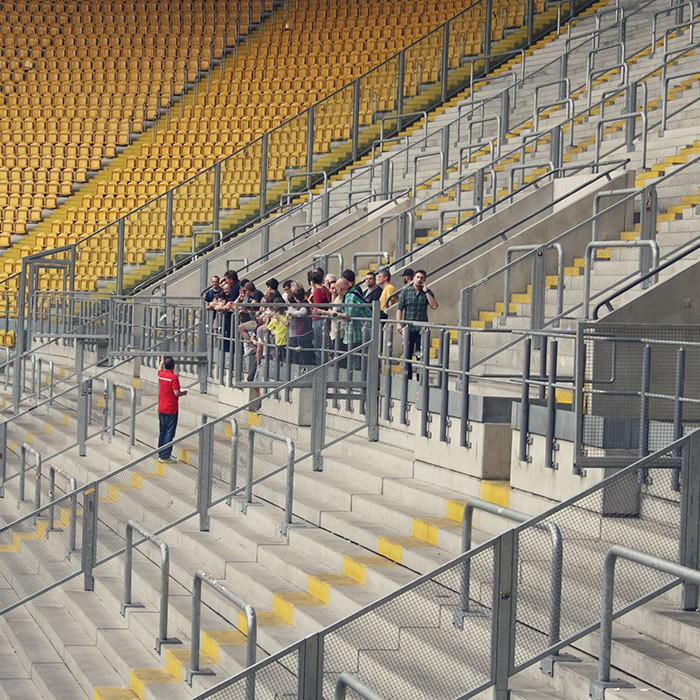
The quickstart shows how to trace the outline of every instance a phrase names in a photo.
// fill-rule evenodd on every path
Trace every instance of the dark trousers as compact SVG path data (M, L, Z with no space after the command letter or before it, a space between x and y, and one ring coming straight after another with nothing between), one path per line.
M172 445L161 450L162 446L173 441L175 435L178 419L178 413L172 414L167 414L159 412L159 438L158 442L159 454L160 459L170 459L172 452Z
M407 372L409 379L412 377L412 364L410 361L414 355L419 355L421 350L421 331L418 329L407 329L404 332L405 358L407 361Z

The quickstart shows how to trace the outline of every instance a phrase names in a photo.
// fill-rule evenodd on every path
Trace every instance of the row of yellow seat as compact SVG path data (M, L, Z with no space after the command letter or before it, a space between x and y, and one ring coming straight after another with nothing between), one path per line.
M309 26L298 32L296 9L314 8L315 18L339 17L338 7L298 0L287 12L294 31L285 32L279 21L240 50L236 61L228 61L224 71L216 72L207 95L204 90L164 126L160 123L153 142L142 146L140 155L132 156L114 172L110 182L72 200L64 218L51 223L51 228L26 246L80 237L95 230L128 211L129 207L161 193L172 185L211 164L287 116L283 109L300 110L369 69L379 56L376 52L350 51L353 63L348 70L338 68L346 55L342 33L336 32L338 43L326 46L313 37L317 27ZM372 39L389 51L405 46L439 22L439 15L427 16L424 8L416 17L402 18L413 13L395 2L388 14L380 4L362 3L363 17L356 25L373 27ZM309 36L309 50L314 54L309 71L299 69L303 59L276 62L282 92L293 93L291 100L285 94L285 108L278 107L272 89L254 88L252 78L248 94L237 88L235 71L229 66L240 67L261 85L260 78L271 74L262 69L251 47L264 44L269 52L292 34ZM223 208L236 208L242 196L259 193L259 156L255 148L250 153L232 158L222 168L221 195ZM282 180L288 167L305 165L305 119L272 134L268 177ZM175 235L190 235L194 221L209 220L211 213L211 184L189 184L176 192L173 209ZM316 109L316 150L329 150L331 140L348 136L350 90ZM127 218L127 233L135 250L151 250L162 244L162 237L148 235L164 228L164 206L153 204ZM370 123L373 110L386 108L395 97L392 82L396 75L388 71L366 80L367 93L361 101L361 123ZM95 255L80 272L80 284L91 285L90 275L109 274L114 261ZM114 237L101 236L91 240L88 249L98 251L100 245L114 245ZM259 89L261 98L256 104L239 106L246 94L257 101ZM220 125L219 116L227 120L225 129ZM203 188L197 202L197 187Z

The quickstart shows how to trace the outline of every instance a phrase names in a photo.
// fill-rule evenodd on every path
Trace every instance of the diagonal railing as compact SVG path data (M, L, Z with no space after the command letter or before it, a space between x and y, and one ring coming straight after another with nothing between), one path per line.
M210 229L215 239L217 231L230 228L226 235L231 237L277 210L269 206L270 195L281 197L290 191L306 193L324 172L333 172L355 158L375 140L374 110L368 107L373 95L387 91L392 95L392 105L385 105L385 110L398 116L414 111L412 104L420 102L422 111L444 100L466 82L468 75L461 65L466 49L462 27L476 9L484 9L483 16L491 17L492 0L478 0L441 26L368 73L219 162L211 168L75 243L79 261L81 252L96 244L117 250L116 275L116 292L124 291L127 262L126 248L132 223L137 227L141 221L148 220L152 226L165 231L165 271L179 263L175 257L188 257L189 250L178 248L179 242L173 226L173 211L190 196L193 189L203 184L212 197ZM221 183L233 177L243 161L250 160L259 164L260 183L259 202L252 207L249 220L241 226L225 223L227 209L222 203ZM302 170L311 174L295 186L278 183L270 177L269 159L286 144L297 140L296 131L306 134ZM323 140L323 121L326 115L334 113L345 114L349 105L354 105L349 122L340 128L344 133L343 143L330 149L329 165L325 165L314 149L314 144ZM423 63L423 54L441 54L437 68L440 74L437 86L421 94L421 81L413 80ZM523 43L527 43L556 23L555 19L546 14L541 20L531 8L524 17ZM483 54L489 56L492 50L491 32L487 31L483 38ZM14 284L12 278L3 281L1 293L13 294ZM571 4L571 15L589 5L587 1ZM496 64L488 58L482 61L481 71ZM400 119L397 128L409 120Z
M650 557L692 567L697 564L697 541L692 551L687 547L700 518L692 489L700 473L700 433L696 431L518 526L506 531L392 593L244 671L198 697L222 700L237 698L251 677L259 691L273 688L279 694L301 698L318 693L331 696L339 675L347 672L378 696L394 697L398 693L417 697L470 698L491 687L494 698L508 698L508 678L547 657L556 662L558 651L596 630L600 624L600 583L609 550L615 545L633 548ZM673 576L652 569L622 568L616 573L612 619L617 619L681 583ZM552 644L548 632L552 601L548 594L550 576L562 574L561 638ZM470 579L481 586L472 589L469 611L462 619L464 628L451 624L454 614L459 612L462 580L467 562ZM562 564L554 573L543 543L553 525L561 535ZM684 483L690 486L679 497L672 492L669 470L680 468ZM651 472L656 489L639 484L639 470ZM652 515L646 510L652 504L660 509ZM685 594L695 594L692 581Z
M376 358L375 340L370 340L285 384L222 416L207 422L173 441L173 452L180 460L173 465L158 461L158 450L154 450L122 467L0 528L0 572L9 585L0 592L0 615L81 574L88 589L93 585L94 568L122 553L125 546L124 534L127 522L138 517L139 526L155 536L191 518L198 517L200 529L208 530L209 510L224 501L238 505L238 497L255 489L255 485L287 469L287 459L267 446L256 452L253 468L248 466L249 414L254 414L263 427L269 419L277 434L293 437L297 445L295 464L309 458L315 469L322 469L322 453L325 448L365 429L376 441L377 421L377 363L369 362L367 376L359 377L348 369L368 356ZM66 557L67 545L66 532L46 528L49 514L59 520L70 517L70 512L77 512L76 535L81 555ZM329 395L344 395L353 406L345 415L329 411ZM39 567L38 576L23 577L16 564L19 555ZM311 420L300 418L299 400L305 396L314 413ZM287 392L298 399L291 402L283 400Z

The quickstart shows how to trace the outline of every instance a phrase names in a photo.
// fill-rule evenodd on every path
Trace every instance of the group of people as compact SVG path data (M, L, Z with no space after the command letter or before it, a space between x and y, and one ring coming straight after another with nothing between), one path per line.
M403 337L407 359L419 354L421 349L421 331L413 323L428 322L428 309L438 309L437 299L427 284L426 271L408 268L401 273L404 285L398 292L391 282L391 272L386 268L366 273L363 286L357 283L356 275L351 269L345 270L339 278L317 267L308 272L306 288L296 280L285 280L280 291L278 280L273 277L265 282L265 292L259 291L253 281L239 278L235 271L229 270L221 277L213 275L211 285L203 294L205 306L210 312L224 351L232 350L233 316L238 315L238 332L251 360L247 375L248 381L252 381L260 364L264 348L263 333L268 331L274 340L274 350L280 363L315 364L322 362L325 349L345 351L362 343L365 337L364 330L371 315L371 304L378 303L383 318L388 318L387 311L396 305L396 328ZM177 426L179 398L187 394L187 390L181 388L172 356L163 356L158 370L159 460L172 461L172 444Z
M246 372L251 382L261 362L266 344L263 339L267 331L274 342L274 352L280 363L289 362L302 365L321 364L326 349L344 351L360 344L366 336L367 321L371 316L371 304L378 303L382 318L388 318L389 309L396 305L397 330L403 335L409 359L420 352L421 333L411 322L428 322L428 309L437 309L438 302L426 283L426 271L407 268L402 273L403 287L398 290L391 282L391 272L386 268L367 272L361 285L354 271L347 268L339 278L317 266L308 271L306 285L297 280L287 279L281 283L273 277L265 281L265 291L259 290L252 280L240 279L235 270L229 270L221 277L212 275L211 286L203 293L206 309L211 310L213 326L221 340L223 352L231 352L236 315L238 332L246 355L254 358Z

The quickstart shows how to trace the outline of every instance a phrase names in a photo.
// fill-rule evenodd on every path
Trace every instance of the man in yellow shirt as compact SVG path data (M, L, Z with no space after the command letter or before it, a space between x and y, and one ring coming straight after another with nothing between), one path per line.
M395 294L396 290L394 286L391 283L391 275L388 269L383 268L377 271L377 284L382 290L380 298L379 296L380 308L382 313L382 317L386 318L386 312L388 307L396 303L396 298L389 300L389 297Z

